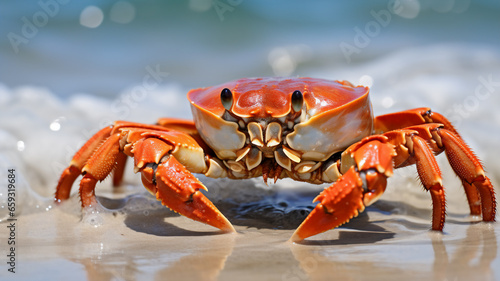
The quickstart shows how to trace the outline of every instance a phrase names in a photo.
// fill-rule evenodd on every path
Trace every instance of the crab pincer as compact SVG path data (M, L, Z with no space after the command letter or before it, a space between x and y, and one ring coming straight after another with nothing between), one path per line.
M320 201L307 217L296 230L289 241L296 242L300 242L306 238L329 230L344 224L364 210L362 182L360 177L356 173L352 167L343 177L320 193L312 202Z
M396 155L392 144L388 143L388 138L381 136L370 136L351 146L344 151L341 159L346 165L344 169L340 164L341 170L346 170L338 180L328 187L315 198L313 202L320 201L314 209L298 228L292 236L290 240L293 242L299 242L306 238L326 231L339 226L347 222L365 209L365 207L376 201L382 194L385 190L387 178L393 174L392 164L392 157Z
M212 226L218 228L224 232L235 232L235 230L229 221L225 217L200 190L207 190L205 186L171 155L166 161L159 165L156 174L157 185L155 194L157 199L161 201L163 205L180 214L189 218Z
M172 131L163 127L118 121L111 127L106 128L100 131L77 152L70 165L61 176L57 188L55 198L57 202L68 198L73 183L79 175L83 175L79 192L83 208L98 204L95 194L95 187L98 181L102 181L114 171L114 176L123 176L123 171L119 170L125 168L125 163L116 164L124 160L123 155L134 157L134 171L141 173L143 185L152 194L166 206L177 213L192 219L218 228L225 232L235 232L233 226L205 195L199 190L207 190L205 186L182 164L177 160L182 158L187 165L196 171L206 169L204 158L200 148L190 135L182 132Z

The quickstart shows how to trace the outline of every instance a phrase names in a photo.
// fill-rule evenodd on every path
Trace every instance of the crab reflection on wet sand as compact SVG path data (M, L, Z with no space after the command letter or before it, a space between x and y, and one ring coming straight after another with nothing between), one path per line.
M242 79L211 87L193 90L188 93L195 121L162 118L154 125L118 121L98 132L77 152L68 168L63 172L57 187L55 198L58 202L68 198L73 183L79 175L83 175L80 185L80 196L83 207L96 206L95 185L114 171L114 184L120 184L127 156L134 157L134 170L141 173L143 185L166 206L184 216L213 226L227 232L235 231L231 223L199 190L207 188L191 173L199 173L216 178L246 179L263 176L264 180L287 178L312 183L332 183L313 200L318 203L292 236L291 240L296 242L346 223L379 198L385 190L388 177L392 176L393 169L415 164L423 187L430 192L433 204L432 229L442 231L445 220L445 199L440 170L434 155L445 151L452 168L462 181L468 199L471 215L482 216L484 221L495 221L496 204L494 190L478 159L445 117L425 107L373 117L368 88L343 81L332 81L310 78L255 78Z
M342 230L340 234L346 239L310 242L308 246L291 244L291 251L299 264L285 271L283 280L325 280L325 276L334 276L337 280L400 280L402 276L407 276L411 280L497 280L492 264L497 256L497 237L494 229L484 224L472 224L470 225L453 225L455 235L448 236L438 232L418 233L409 231L398 238L393 238L383 241L391 232L384 231L375 233L363 231ZM415 258L410 267L407 261L399 261L402 252L408 253ZM366 277L366 272L360 267L370 271L370 278ZM370 248L364 247L370 241ZM336 245L334 249L326 245ZM350 241L344 244L340 241ZM379 258L374 260L374 255Z

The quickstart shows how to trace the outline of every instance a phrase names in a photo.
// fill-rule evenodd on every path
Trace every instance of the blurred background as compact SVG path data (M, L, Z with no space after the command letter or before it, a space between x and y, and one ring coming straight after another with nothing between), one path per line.
M161 80L161 84L176 83L187 89L212 85L243 77L268 76L314 76L333 79L352 79L355 84L362 75L373 77L388 70L368 67L376 61L404 50L425 50L404 53L396 63L404 66L407 60L427 61L427 56L432 56L431 50L422 47L439 45L471 47L479 45L495 49L499 48L500 6L499 1L442 0L438 1L426 0L344 1L277 1L213 0L165 1L94 1L42 0L19 3L15 1L1 1L0 24L0 82L10 88L28 85L43 87L60 97L67 97L76 93L83 93L113 98L126 88L140 84L147 73L146 67L158 68L169 76ZM385 76L376 78L396 83L397 78ZM443 47L442 56L448 52ZM366 68L357 68L362 63Z

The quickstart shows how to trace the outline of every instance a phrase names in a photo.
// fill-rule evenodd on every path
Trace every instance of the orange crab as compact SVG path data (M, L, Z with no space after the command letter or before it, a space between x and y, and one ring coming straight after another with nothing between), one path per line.
M478 159L445 117L425 107L373 117L368 88L343 81L332 81L310 78L251 78L229 82L221 85L193 90L188 93L195 121L164 118L154 125L118 121L95 134L77 153L60 178L55 195L55 201L67 200L73 183L79 175L83 175L80 185L80 197L83 208L97 204L94 191L96 183L103 180L114 170L114 185L120 184L127 156L134 157L134 172L140 172L144 186L166 206L184 216L213 226L227 232L235 231L232 225L200 191L207 188L191 173L200 173L213 178L225 177L239 179L258 177L278 179L288 177L295 180L313 183L332 183L313 200L319 202L290 238L295 242L342 225L363 211L365 207L377 200L386 188L387 178L393 174L393 169L415 164L423 187L430 192L433 204L432 229L442 231L445 220L445 198L440 171L434 155L445 151L452 168L462 181L472 215L482 216L484 221L495 221L496 204L494 190Z

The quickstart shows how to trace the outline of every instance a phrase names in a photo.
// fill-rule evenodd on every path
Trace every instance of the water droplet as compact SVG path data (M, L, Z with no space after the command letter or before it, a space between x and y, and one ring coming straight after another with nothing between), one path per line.
M103 13L101 9L95 6L88 6L81 12L80 17L80 24L83 26L90 28L95 28L99 26L100 26L103 21L104 17Z
M364 76L361 76L359 80L359 84L367 87L372 87L373 83L373 78L371 76L367 75L362 75Z
M59 120L54 120L50 125L50 127L49 125L50 130L55 131L59 131L61 127L61 124L60 126Z
M117 1L111 8L110 15L110 19L115 22L117 23L124 24L130 23L135 17L136 10L134 6L130 3L125 1Z
M390 97L385 97L382 101L382 106L385 108L389 108L393 106L394 104L394 100Z
M281 47L277 47L272 49L268 55L268 61L272 68L275 75L280 76L288 76L292 74L296 67L296 63L286 48Z
M17 142L17 150L20 151L24 151L25 147L25 145L24 141L21 141L21 140Z

